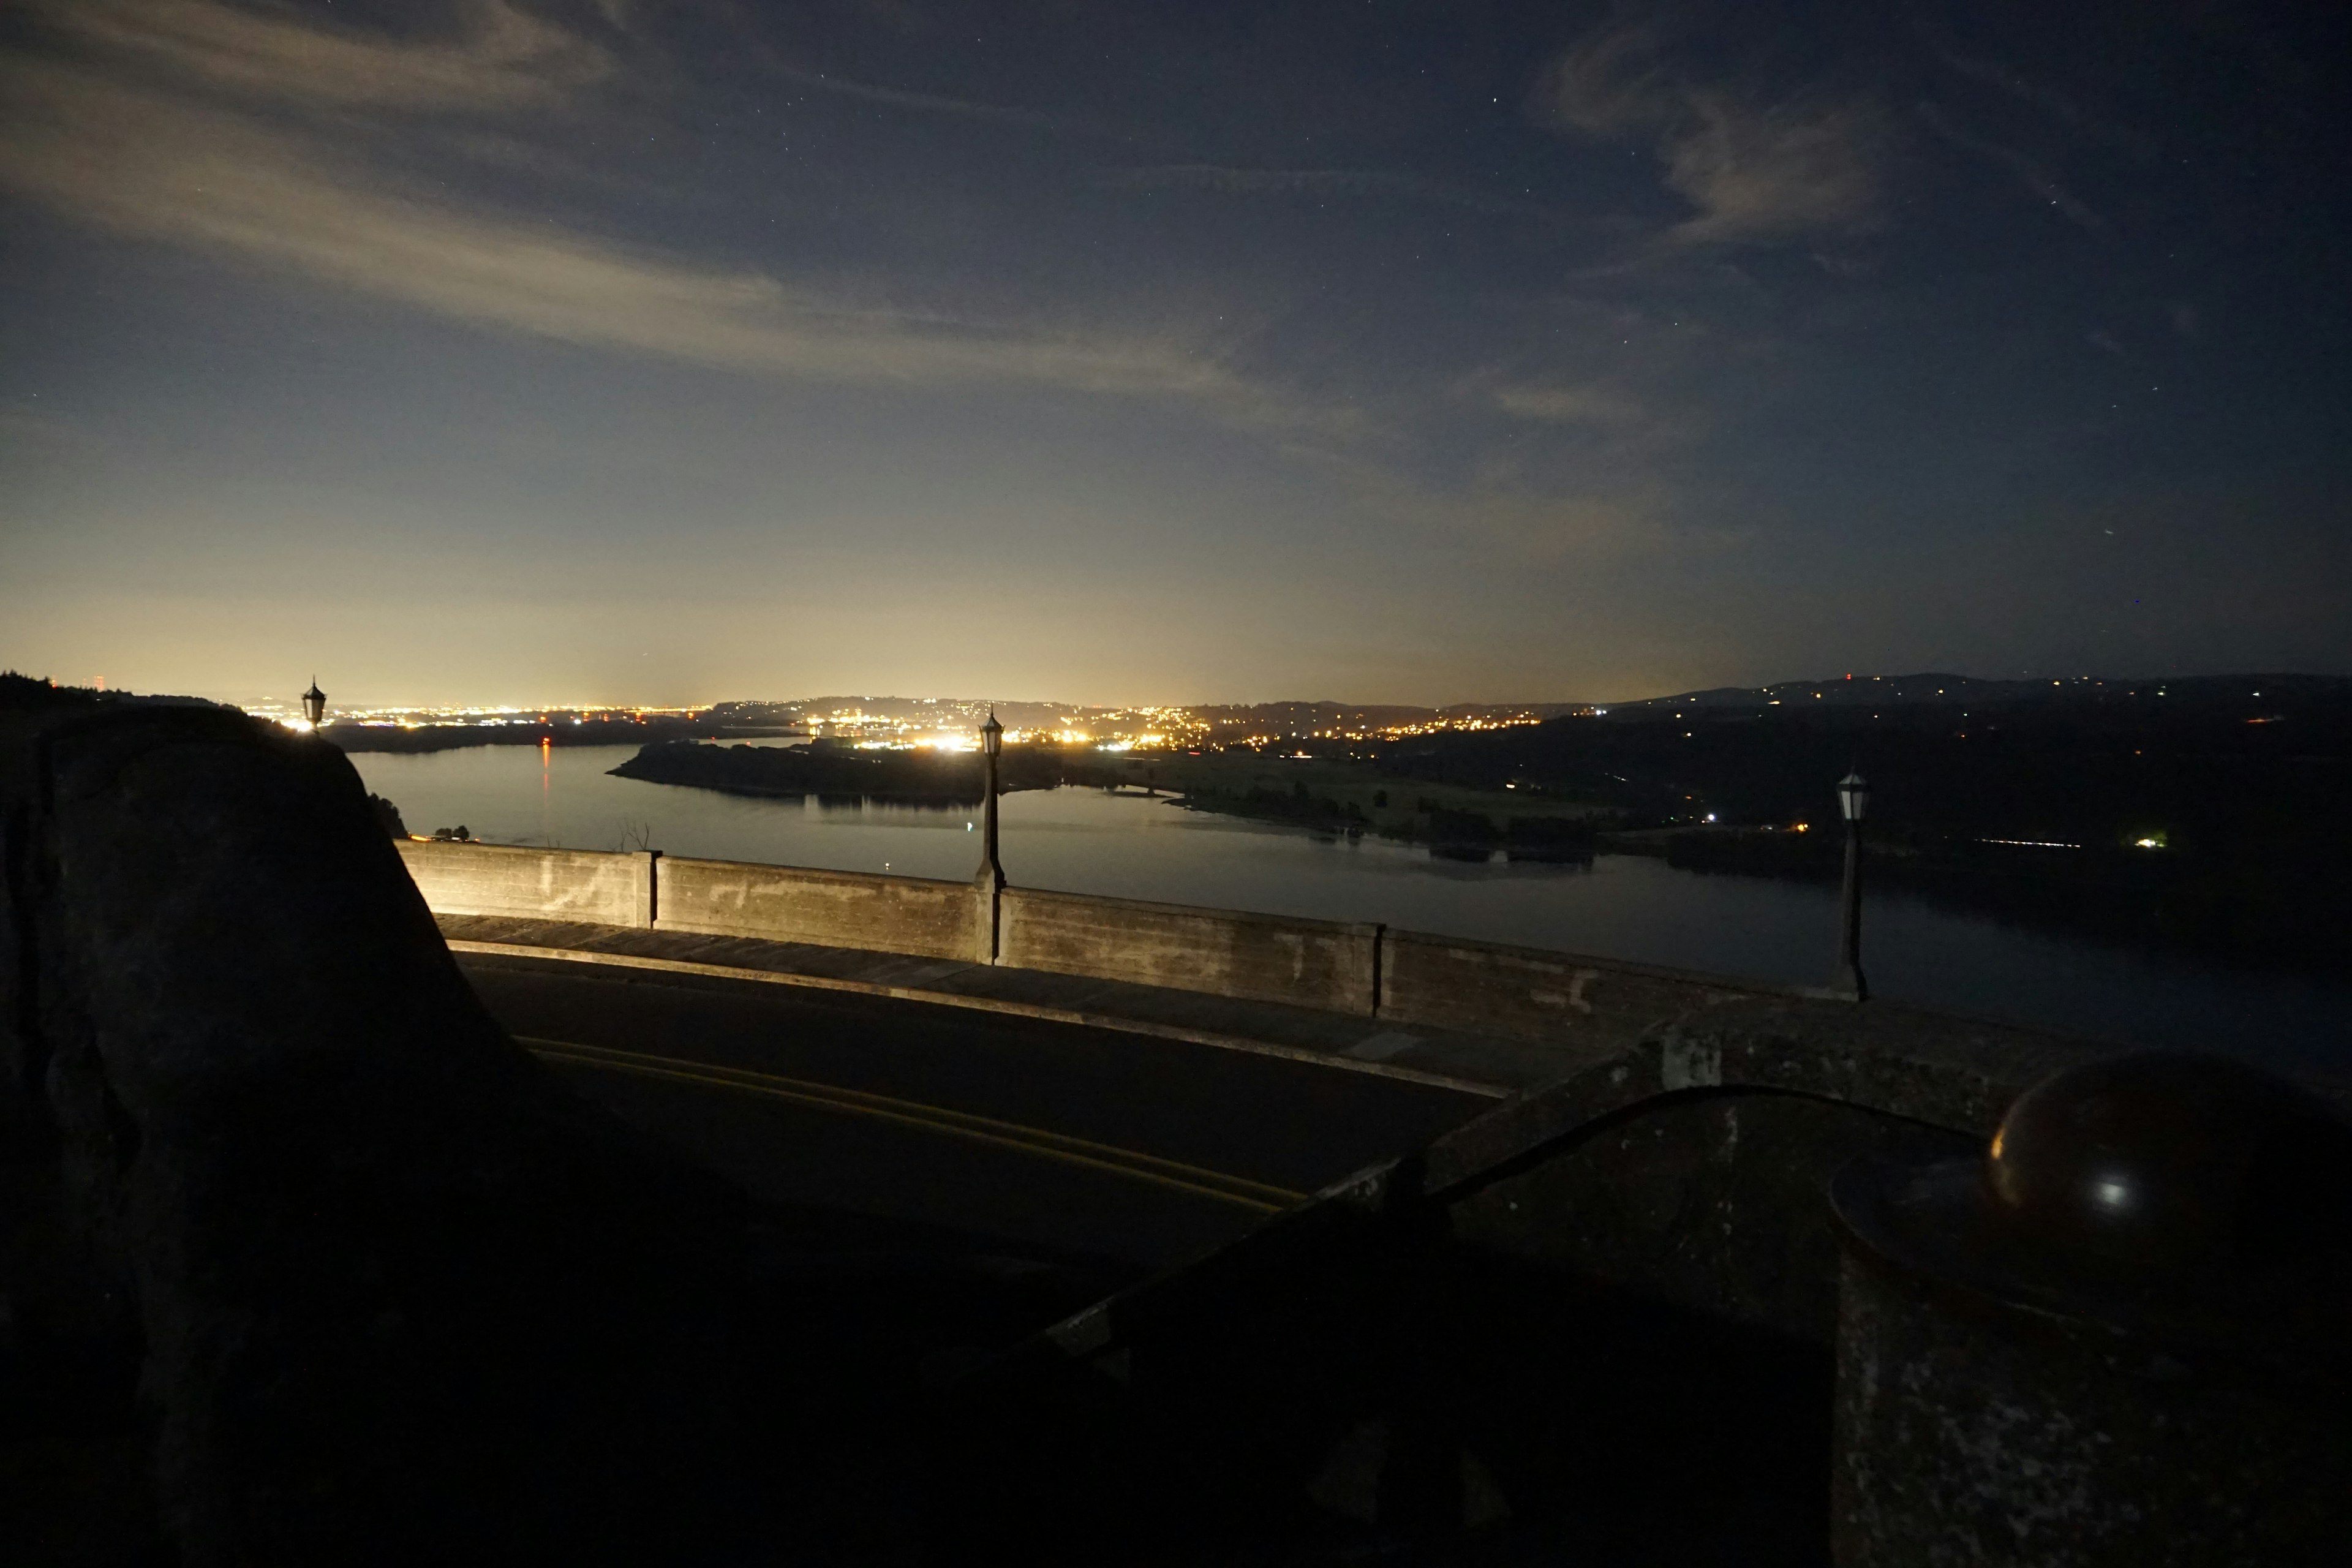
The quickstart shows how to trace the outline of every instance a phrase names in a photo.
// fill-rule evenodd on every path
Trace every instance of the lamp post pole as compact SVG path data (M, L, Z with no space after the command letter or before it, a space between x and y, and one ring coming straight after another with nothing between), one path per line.
M997 963L999 952L1001 896L1006 881L999 856L999 761L1004 731L992 710L980 732L984 765L982 816L982 860L974 877L981 893L981 913L985 928L979 945L982 955L990 963Z
M1858 1002L1867 999L1868 990L1860 962L1862 826L1868 801L1868 784L1857 771L1851 771L1836 786L1845 829L1845 841L1838 958L1829 991L1832 996Z

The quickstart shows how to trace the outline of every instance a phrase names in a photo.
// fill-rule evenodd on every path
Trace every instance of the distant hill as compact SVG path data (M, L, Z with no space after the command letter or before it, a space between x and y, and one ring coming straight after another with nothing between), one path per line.
M1845 675L1822 679L1788 681L1759 688L1719 688L1601 705L1612 714L1679 710L1717 714L1727 711L1762 713L1770 708L1819 704L1827 707L1942 706L1966 709L2016 704L2127 703L2158 699L2200 703L2274 700L2341 700L2352 696L2352 678L2270 673L2166 679L2078 678L2071 679L1987 679L1947 673L1930 672L1893 676Z
M1987 681L1929 674L1685 693L1523 727L1422 735L1381 745L1368 762L1400 796L1433 784L1564 803L1660 837L1669 860L1695 868L1835 878L1840 867L1834 783L1853 768L1871 782L1868 834L1882 880L2011 919L2130 942L2186 948L2239 962L2340 971L2352 931L2352 679L2268 673L2155 680Z
M1475 719L1551 719L1600 712L1629 716L1657 712L1766 716L1775 708L1870 709L1934 707L1962 709L2018 705L2127 704L2149 700L2229 705L2272 700L2300 702L2352 700L2352 678L2270 672L2163 679L2081 677L2066 679L1996 679L1931 671L1892 675L1845 674L1754 687L1724 687L1604 702L1555 700L1426 706L1303 699L1243 703L1182 705L1214 734L1253 733L1305 740L1320 734ZM849 714L960 730L977 723L992 706L988 699L838 695L782 700L739 700L718 704L708 712L720 723L796 723ZM1076 727L1152 711L1146 706L1119 707L1000 699L992 704L1008 728L1035 730Z
M0 710L32 710L56 708L116 706L175 706L215 707L219 705L196 697L163 694L144 694L61 685L52 679L27 676L13 670L0 671Z

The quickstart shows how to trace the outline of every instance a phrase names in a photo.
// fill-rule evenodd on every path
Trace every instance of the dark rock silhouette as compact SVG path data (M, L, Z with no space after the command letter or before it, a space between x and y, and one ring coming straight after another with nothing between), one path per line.
M6 1338L0 1459L36 1461L73 1484L36 1502L61 1556L134 1561L167 1541L185 1563L730 1561L782 1517L803 1542L824 1542L830 1520L890 1517L856 1501L887 1466L866 1453L857 1421L887 1433L911 1307L892 1282L844 1277L822 1293L799 1284L793 1217L764 1214L576 1097L501 1034L459 972L341 752L226 711L44 707L0 713L0 857L7 879L0 946L0 1110L5 1110ZM1007 1342L1065 1307L1038 1304L998 1332Z

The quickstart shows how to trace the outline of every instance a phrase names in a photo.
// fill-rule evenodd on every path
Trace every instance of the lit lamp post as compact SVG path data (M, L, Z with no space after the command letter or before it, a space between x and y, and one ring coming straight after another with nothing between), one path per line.
M982 860L974 877L981 894L981 916L985 928L979 940L979 951L986 962L993 964L999 958L1000 901L1006 879L999 859L998 816L999 763L1004 730L992 710L980 733L984 763L984 788L982 819Z
M1845 829L1845 844L1839 954L1829 994L1842 999L1865 1001L1868 992L1860 962L1861 918L1861 830L1869 797L1867 782L1854 770L1838 783L1837 791Z
M305 718L314 731L323 723L326 696L318 686L314 677L310 688L301 695L300 701Z
M980 733L984 763L984 789L982 827L983 859L976 876L1000 889L1005 884L999 857L998 820L999 763L1004 730L992 710Z

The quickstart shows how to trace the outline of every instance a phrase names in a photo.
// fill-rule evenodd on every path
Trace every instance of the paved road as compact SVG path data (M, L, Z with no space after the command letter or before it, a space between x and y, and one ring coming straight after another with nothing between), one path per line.
M940 1228L1013 1249L1092 1259L1127 1270L1162 1268L1198 1257L1303 1194L1366 1164L1403 1152L1494 1104L1489 1099L1302 1062L1087 1027L865 995L525 959L468 955L461 961L484 1001L507 1027L590 1095L769 1202L835 1209Z

